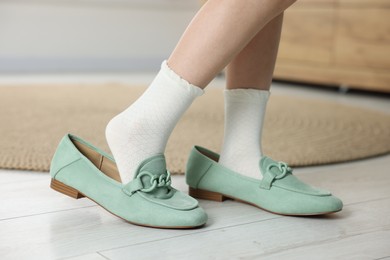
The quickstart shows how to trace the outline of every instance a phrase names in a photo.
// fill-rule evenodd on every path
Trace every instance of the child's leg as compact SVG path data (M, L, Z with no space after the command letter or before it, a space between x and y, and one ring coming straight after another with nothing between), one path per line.
M196 15L185 32L168 60L169 66L178 74L191 83L203 88L235 57L239 54L242 50L252 39L267 23L280 14L296 0L247 0L243 1L231 0L209 0ZM256 54L261 54L258 50Z
M282 13L269 22L252 40L230 63L227 67L227 88L224 92L225 102L225 126L224 139L219 162L226 167L245 175L258 179L262 177L258 166L259 160L262 156L261 141L262 129L265 112L276 59L279 43L283 19L283 13Z
M166 64L165 60L158 74L148 89L135 103L111 120L106 129L106 137L112 152L116 160L123 181L127 183L132 177L135 170L141 161L155 154L164 152L167 141L176 123L195 98L203 93L203 88L236 56L267 23L292 4L296 0L247 0L243 1L231 0L209 0L196 15L186 30Z
M266 25L251 41L229 64L226 71L227 89L246 88L253 88L263 90L269 90L272 80L278 49L283 21L283 12Z

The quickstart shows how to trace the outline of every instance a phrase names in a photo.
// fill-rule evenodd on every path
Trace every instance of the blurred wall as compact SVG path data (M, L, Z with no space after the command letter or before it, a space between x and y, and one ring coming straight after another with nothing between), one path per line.
M0 73L13 73L26 72L30 73L65 72L125 71L138 71L156 69L174 48L182 33L199 7L198 1L168 0L13 0L9 1L0 0Z

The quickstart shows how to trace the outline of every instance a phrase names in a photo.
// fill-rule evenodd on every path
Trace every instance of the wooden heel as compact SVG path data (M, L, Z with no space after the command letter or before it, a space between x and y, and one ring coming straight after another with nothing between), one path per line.
M221 202L225 201L225 200L229 199L229 198L219 193L204 190L198 189L194 189L196 188L189 187L189 195L195 198L201 199L210 200Z
M83 194L82 194L77 190L58 181L54 179L51 179L51 182L50 187L55 190L59 192L69 196L73 198L78 199L85 197Z

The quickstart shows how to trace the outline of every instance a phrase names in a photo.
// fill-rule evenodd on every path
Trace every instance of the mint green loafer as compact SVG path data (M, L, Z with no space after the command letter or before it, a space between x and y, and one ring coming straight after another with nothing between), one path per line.
M192 228L204 225L207 220L207 215L195 199L171 187L170 173L166 169L165 158L163 154L158 154L143 161L138 167L133 180L126 184L122 184L114 159L109 155L78 137L67 133L61 140L55 153L50 166L51 182L51 188L74 198L88 197L111 213L131 223L144 226L162 228Z
M336 212L341 210L343 206L343 202L328 191L313 187L304 183L292 174L292 169L286 164L282 162L277 162L268 157L264 156L259 160L259 166L263 175L263 179L259 180L242 175L223 166L218 163L219 155L205 148L198 146L194 146L191 151L186 168L186 181L189 186L190 195L195 198L219 201L223 201L227 199L233 199L248 203L270 212L283 215L305 216L306 215L319 215Z

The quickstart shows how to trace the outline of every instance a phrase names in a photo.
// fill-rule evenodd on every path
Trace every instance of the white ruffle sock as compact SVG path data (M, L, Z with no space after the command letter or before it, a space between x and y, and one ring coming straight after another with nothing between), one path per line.
M132 179L136 169L143 160L159 153L164 153L167 142L170 135L178 121L191 104L196 97L203 94L204 90L186 81L169 68L166 59L161 63L161 68L154 80L142 95L132 104L125 110L111 119L106 128L106 138L117 164L121 177L123 183L126 183Z
M263 124L267 102L271 93L267 90L249 89L224 89L225 109L224 138L219 161L220 164L236 172L246 176L258 179L263 179L259 168L259 161L262 155L262 151L261 140Z

